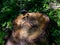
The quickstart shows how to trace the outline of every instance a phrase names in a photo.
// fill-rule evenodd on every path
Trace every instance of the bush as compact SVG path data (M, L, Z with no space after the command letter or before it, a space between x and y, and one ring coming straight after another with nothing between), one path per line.
M50 27L49 31L51 32L50 36L51 35L53 39L57 44L58 45L60 44L60 35L59 37L60 33L60 9L59 8L57 9L53 9L49 7L49 2L54 1L52 2L56 2L56 0L50 0L52 1L48 0L1 0L0 3L0 45L3 45L4 41L3 38L6 34L5 30L6 31L5 29L7 28L12 29L12 22L17 15L18 17L18 15L21 11L21 10L25 9L29 12L43 12L41 13L47 14L47 17L48 15L51 20L51 24L50 22L51 25L48 27Z

